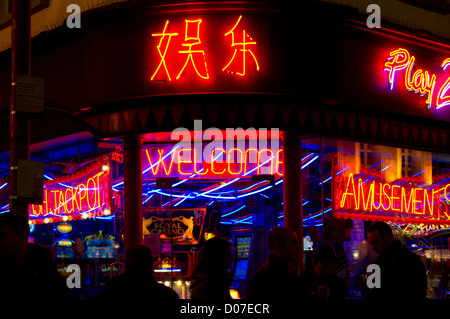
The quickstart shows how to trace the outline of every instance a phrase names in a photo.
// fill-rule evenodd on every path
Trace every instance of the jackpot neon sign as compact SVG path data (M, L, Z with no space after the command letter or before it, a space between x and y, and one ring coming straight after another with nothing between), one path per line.
M414 67L416 60L415 56L412 56L408 50L401 48L390 52L389 57L384 64L384 70L388 72L388 85L390 90L393 90L395 82L403 82L406 89L425 97L425 102L430 109L433 105L438 109L450 105L450 76L441 84L436 84L438 83L436 74L432 74L430 71ZM445 58L439 67L444 71L450 66L450 58ZM398 71L403 71L403 80L396 80L396 76Z
M29 212L30 219L39 219L51 217L53 221L69 217L68 220L78 217L83 218L91 217L104 214L110 212L109 195L109 173L104 171L101 170L88 175L71 181L62 183L56 182L50 182L44 185L44 197L42 205L30 205Z
M282 149L274 150L267 148L262 149L252 148L243 149L234 147L227 150L223 148L216 147L209 150L200 151L195 148L174 148L153 147L145 150L146 160L149 166L147 170L152 176L173 176L198 177L211 176L215 177L232 176L247 176L261 174L273 174L279 176L283 175L282 169L283 161ZM207 155L202 158L203 154Z
M419 187L411 186L411 183L387 183L383 181L374 180L373 176L364 179L360 177L356 178L351 172L347 177L340 176L336 185L334 202L335 214L339 217L360 217L377 220L398 221L420 223L445 223L450 223L450 214L448 208L450 200L450 183L446 184L434 184L430 186L421 186Z
M209 70L207 62L208 48L210 44L203 42L202 31L204 27L203 19L184 19L184 28L172 28L170 24L170 20L166 20L164 26L160 32L152 33L151 36L159 39L156 49L158 55L159 61L150 78L153 81L157 80L162 81L172 81L175 73L175 80L179 80L188 68L192 69L199 78L206 80L211 79L211 70ZM259 62L253 48L257 45L256 39L255 41L243 26L243 18L241 14L237 19L232 27L221 36L225 37L231 40L229 46L232 50L229 60L216 62L220 64L219 70L233 75L237 75L242 77L246 75L246 71L250 67L248 61L253 62L253 68L258 71L260 70ZM181 68L174 65L179 60L185 61ZM183 39L181 43L174 43L180 36ZM222 52L226 48L221 48Z

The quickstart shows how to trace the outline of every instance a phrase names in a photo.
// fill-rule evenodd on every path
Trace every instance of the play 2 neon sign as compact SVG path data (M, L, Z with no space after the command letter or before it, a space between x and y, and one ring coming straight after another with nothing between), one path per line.
M388 81L390 90L394 90L394 83L402 80L396 80L397 71L403 71L403 81L405 86L408 91L412 91L425 97L425 102L430 109L433 105L438 109L450 105L450 75L442 85L437 85L437 75L420 68L415 69L416 58L410 54L408 50L400 48L390 52L390 56L384 64L384 70L388 72ZM450 57L443 60L440 66L444 72L450 65Z

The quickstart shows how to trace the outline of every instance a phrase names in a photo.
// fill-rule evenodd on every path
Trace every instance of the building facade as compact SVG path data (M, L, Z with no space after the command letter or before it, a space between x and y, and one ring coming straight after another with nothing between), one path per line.
M395 232L434 269L444 266L448 256L450 142L448 125L450 101L448 12L444 2L428 9L409 1L381 3L381 28L369 24L368 4L333 1L309 1L301 5L288 1L221 2L79 1L81 27L72 27L77 11L66 11L71 1L52 2L32 1L31 36L31 76L44 79L44 110L30 120L30 159L45 163L43 199L29 207L29 220L35 231L30 235L36 241L53 245L61 258L84 258L86 279L84 286L99 286L121 266L116 260L133 243L144 242L152 246L161 280L177 288L182 297L189 298L189 278L199 247L213 235L228 237L236 248L233 289L245 298L247 284L258 266L268 257L267 234L277 224L292 227L303 240L298 273L316 243L343 241L350 266L349 273L354 276L362 260L371 254L364 240L365 225L377 220L389 221ZM2 112L1 136L8 136L11 71L10 29L6 12L0 33L0 105ZM8 211L9 139L0 140L2 171L2 212ZM434 272L429 285L431 299L443 294L432 281L440 276ZM352 237L345 237L345 220L353 220ZM416 11L430 18L417 20Z

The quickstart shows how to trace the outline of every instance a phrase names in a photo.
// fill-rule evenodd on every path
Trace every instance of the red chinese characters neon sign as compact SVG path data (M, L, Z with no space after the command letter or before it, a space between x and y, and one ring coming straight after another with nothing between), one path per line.
M242 42L235 42L235 35L234 33L243 16L240 16L237 21L233 28L224 35L227 36L231 34L232 43L231 46L233 47L240 46L240 49L235 49L232 57L228 64L221 70L224 71L237 74L244 77L246 70L246 58L248 52L253 59L256 65L256 69L259 70L259 65L254 53L251 49L247 49L247 45L256 45L256 41L252 41L254 40L246 33L246 29L242 31ZM238 72L226 71L230 65L234 60L238 51L242 52L242 71ZM249 38L251 42L247 42L247 38Z
M195 20L185 20L186 24L185 31L185 39L184 39L186 43L183 43L182 46L186 46L189 48L186 50L177 51L182 54L188 54L186 61L183 67L175 79L179 79L184 70L189 62L190 60L195 70L196 74L200 77L204 79L209 79L209 75L208 73L207 66L205 58L205 52L202 50L192 50L192 46L196 46L201 44L200 35L200 25L202 21L203 20L199 19ZM195 64L193 56L195 54L201 54L203 58L206 75L202 75L198 70ZM192 31L192 27L196 31L194 36L190 36ZM193 41L195 42L188 42Z
M171 78L169 72L167 68L167 65L165 60L170 43L172 37L178 35L178 33L166 33L167 28L169 23L169 20L167 20L163 29L162 33L151 34L153 35L151 36L160 36L161 38L158 45L157 44L157 49L159 54L160 60L159 64L152 76L150 80L153 80L162 66L163 66L167 77L170 82ZM163 50L162 52L161 49L163 42L166 38L167 37L166 43Z
M184 60L183 66L176 70L176 75L175 80L179 80L189 67L194 70L197 77L206 80L211 78L206 59L208 46L212 43L202 43L202 25L203 19L185 19L184 36L184 42L180 44L174 44L173 39L180 35L179 29L169 31L170 20L166 20L162 32L156 33L151 33L152 37L159 37L159 41L156 47L158 54L159 61L151 76L151 81L158 80L172 81L171 73L175 67L173 65L176 60ZM231 42L230 46L234 51L231 56L230 60L217 62L222 64L219 70L234 75L245 76L248 67L247 60L252 59L254 63L255 70L259 71L260 67L255 52L250 48L256 46L257 42L251 38L247 31L241 26L243 17L239 16L233 27L222 36L226 37L231 36ZM177 49L177 46L182 46L182 50ZM174 51L178 53L175 57L173 54ZM169 51L171 51L173 55L169 56ZM226 50L225 46L221 51ZM242 39L239 38L242 34Z
M431 108L433 104L438 109L450 105L450 76L441 84L437 86L437 76L426 70L419 68L415 70L414 65L416 61L415 56L411 56L408 50L400 48L390 52L390 56L384 64L385 69L384 70L388 72L388 82L389 88L391 91L394 87L397 72L402 71L404 72L403 82L405 87L408 91L412 91L426 97L426 103L428 108ZM450 65L450 58L448 58L443 60L440 66L444 72Z
M447 202L450 201L450 183L444 184L434 184L430 186L411 186L410 182L399 181L394 183L387 183L379 179L374 181L375 176L356 177L351 173L347 176L342 176L336 177L334 200L334 212L337 217L343 217L416 223L421 223L450 224L450 215Z

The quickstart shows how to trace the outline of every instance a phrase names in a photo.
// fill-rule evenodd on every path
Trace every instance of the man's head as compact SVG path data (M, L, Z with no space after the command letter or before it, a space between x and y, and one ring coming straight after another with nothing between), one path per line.
M376 222L370 226L367 232L367 240L369 244L371 244L373 249L378 255L381 254L389 248L394 241L393 233L389 225L383 222Z
M13 213L4 213L0 215L0 260L13 265L21 261L20 259L26 256L29 231L29 226L27 220Z
M353 229L353 221L350 219L345 219L345 239L346 241L350 241L351 239L351 233Z
M233 254L233 248L231 242L225 238L219 236L215 236L207 240L204 244L200 252L196 269L197 271L206 272L210 272L221 271L226 270L232 267L234 255Z
M269 235L268 242L270 253L282 259L287 262L292 262L296 261L299 249L299 243L297 235L294 231L289 228L285 227L277 226L272 229Z
M321 244L323 245L319 246L313 257L312 262L314 273L318 276L322 278L327 276L333 273L336 263L336 255L334 249L330 245L326 244Z
M131 246L127 249L126 253L125 266L125 270L130 273L136 274L140 274L153 275L153 261L152 252L150 248L143 244L138 244Z

